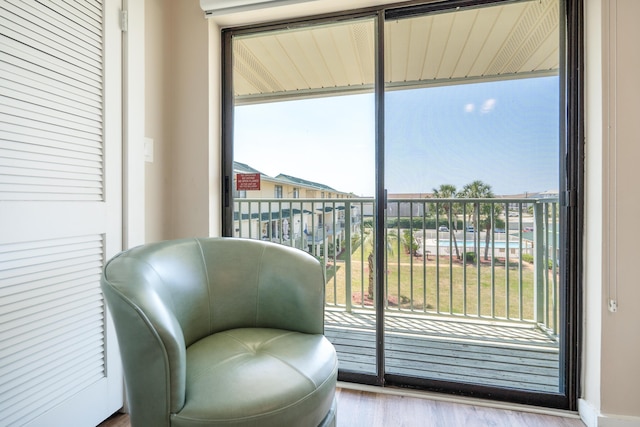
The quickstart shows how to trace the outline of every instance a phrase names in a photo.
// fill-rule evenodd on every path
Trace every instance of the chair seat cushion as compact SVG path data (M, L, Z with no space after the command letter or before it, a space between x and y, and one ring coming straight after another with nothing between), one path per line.
M334 348L324 336L273 329L245 328L220 332L199 340L187 349L186 396L185 404L179 413L172 415L172 425L187 426L219 425L224 426L318 426L331 408L335 395L335 381L337 374L337 358Z

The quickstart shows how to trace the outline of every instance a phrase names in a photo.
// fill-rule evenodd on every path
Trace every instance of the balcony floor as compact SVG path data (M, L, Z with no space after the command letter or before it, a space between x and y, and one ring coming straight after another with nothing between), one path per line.
M559 358L558 343L542 330L531 324L521 323L449 318L421 315L391 313L386 315L386 373L445 381L470 383L540 392L558 392L559 376ZM343 310L327 308L325 315L325 334L337 349L341 369L364 373L375 373L375 317L372 311L355 311L349 314Z

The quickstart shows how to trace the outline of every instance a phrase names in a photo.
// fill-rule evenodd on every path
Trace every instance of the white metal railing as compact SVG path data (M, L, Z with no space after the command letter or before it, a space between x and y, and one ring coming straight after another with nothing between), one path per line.
M387 201L385 234L387 242L385 274L385 309L398 312L534 322L548 329L551 334L558 334L558 199L430 199L391 199ZM234 237L264 239L305 250L322 260L326 275L326 305L347 309L373 309L372 270L374 200L369 198L347 199L234 199Z

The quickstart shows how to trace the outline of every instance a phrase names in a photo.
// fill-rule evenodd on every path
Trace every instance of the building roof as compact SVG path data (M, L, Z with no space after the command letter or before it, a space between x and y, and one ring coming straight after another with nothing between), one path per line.
M269 176L246 164L234 161L233 167L234 173L258 173L261 175L261 179L273 182L298 186L321 191L324 191L342 194L348 194L335 189L327 185L284 174L279 174L275 177Z
M314 188L319 190L339 193L341 191L335 190L335 189L324 184L319 183L292 176L284 174L278 174L275 178L284 181L288 183L296 184L307 187Z
M269 176L253 168L246 164L235 161L233 163L233 168L234 172L239 173L258 173L262 176L268 177Z

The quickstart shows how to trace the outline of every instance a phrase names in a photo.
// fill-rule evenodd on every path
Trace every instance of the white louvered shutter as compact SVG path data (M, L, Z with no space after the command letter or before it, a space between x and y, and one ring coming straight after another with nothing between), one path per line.
M102 263L121 248L121 36L118 27L119 3L107 0L0 0L0 426L27 425L95 425L122 406L122 380L114 335L107 316L99 285Z

